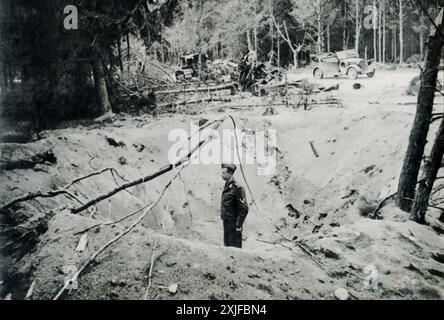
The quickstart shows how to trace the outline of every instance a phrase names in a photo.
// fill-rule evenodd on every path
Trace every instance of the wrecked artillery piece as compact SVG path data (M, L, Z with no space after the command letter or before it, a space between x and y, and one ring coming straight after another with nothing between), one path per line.
M241 63L239 66L239 86L242 91L249 91L256 96L260 96L268 94L268 92L264 86L273 82L278 82L282 81L283 77L283 72L277 68L270 70L262 63L256 65L252 65L245 63Z
M174 67L175 77L177 83L196 81L200 80L205 81L212 80L218 82L227 83L237 81L237 74L238 64L232 62L224 59L218 59L211 62L206 54L201 54L200 78L199 75L199 55L197 54L190 54L182 56L180 66Z
M199 53L194 53L196 54L191 54L185 55L180 58L180 62L181 62L180 66L175 68L175 78L177 82L191 81L199 76ZM201 64L201 78L204 78L207 73L207 64L208 56L205 54L201 54L200 60Z

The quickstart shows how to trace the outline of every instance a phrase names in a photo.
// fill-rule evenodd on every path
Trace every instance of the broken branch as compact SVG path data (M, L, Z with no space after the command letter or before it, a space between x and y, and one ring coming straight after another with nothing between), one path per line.
M314 142L313 141L309 141L309 143L314 154L317 159L319 156L319 154L314 145Z
M203 88L194 88L184 89L170 90L158 91L157 90L156 95L169 94L174 94L187 93L194 92L192 93L199 92L207 92L224 90L233 89L236 85L235 83L231 83L229 84L228 84Z
M183 186L184 194L186 201L186 206L190 217L191 223L192 225L193 221L193 216L190 207L190 202L187 195L186 185L185 182L180 174L179 175L179 179L182 183Z
M34 193L30 193L26 195L18 197L12 200L0 208L0 212L7 209L16 204L22 202L32 200L38 198L48 198L57 196L63 194L70 196L79 202L82 203L80 200L71 193L67 191L70 187L79 182L90 177L94 176L99 175L107 171L115 172L122 180L127 181L113 168L105 168L105 169L91 173L82 177L76 179L71 182L65 186L58 190L51 191L47 192L41 192L41 191Z
M167 103L163 103L158 105L159 108L173 107L176 106L189 104L193 104L211 101L231 102L231 99L227 98L199 98L201 99L189 100L188 101L184 100L175 102Z
M180 172L184 168L190 163L185 161L181 167L177 169L176 173L173 176L165 186L160 194L157 199L146 208L136 221L131 224L127 229L106 243L93 254L72 277L73 281L77 279L82 271L97 258L97 256L105 250L111 245L116 242L135 228L151 210L162 198L166 191L171 185L174 180ZM57 294L54 298L56 301L65 291L67 289L68 283L66 283Z
M151 203L145 206L130 213L126 215L120 219L115 221L104 223L98 223L88 227L80 231L74 233L74 235L82 234L83 233L100 226L107 226L116 224L121 222L133 216L143 210L147 208Z
M198 145L191 150L187 155L179 160L174 164L170 164L161 168L161 169L154 173L122 185L114 189L109 192L89 201L85 204L79 207L71 209L72 214L76 214L112 196L119 192L139 184L145 183L158 177L170 171L175 167L177 167L183 164L188 161L195 152L205 143L207 139L203 139L205 140L200 141ZM223 122L227 117L221 119L216 121L213 130L217 130L217 129Z
M151 286L152 278L152 272L154 265L154 263L170 249L170 247L169 247L161 253L154 257L155 251L157 244L157 240L153 249L152 258L151 256L151 261L149 269L148 283L148 287L147 288L144 296L144 300L148 300L148 296L149 290Z
M19 197L14 199L0 208L0 212L7 209L18 203L39 198L48 198L53 197L64 194L69 196L69 192L65 190L55 190L57 191L41 192L41 191L34 193L30 193L24 196Z
M148 281L148 285L144 295L144 300L147 300L148 295L150 287L151 287L152 273L154 262L155 254L157 246L158 241L156 240L154 244L153 250L152 252L150 265L149 270Z

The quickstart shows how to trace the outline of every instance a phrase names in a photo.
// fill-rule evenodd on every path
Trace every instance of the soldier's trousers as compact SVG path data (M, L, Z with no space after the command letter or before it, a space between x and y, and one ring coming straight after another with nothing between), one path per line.
M240 248L242 247L242 232L236 231L236 220L233 220L223 219L224 239L224 246L228 246Z

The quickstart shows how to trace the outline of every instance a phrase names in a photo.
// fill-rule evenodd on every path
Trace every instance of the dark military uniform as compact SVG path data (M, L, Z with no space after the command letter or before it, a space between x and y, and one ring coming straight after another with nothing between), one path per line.
M238 185L234 179L233 179L225 184L221 199L221 217L223 221L224 233L224 246L231 246L241 248L242 246L242 231L236 231L236 228L242 227L249 210L245 194L244 188Z

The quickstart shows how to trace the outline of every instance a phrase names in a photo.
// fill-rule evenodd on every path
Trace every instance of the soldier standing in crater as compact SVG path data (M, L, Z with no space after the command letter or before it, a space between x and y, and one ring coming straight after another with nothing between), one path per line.
M233 164L222 164L222 177L226 182L222 193L221 202L221 219L223 220L224 236L224 245L240 248L242 247L242 236L243 224L248 213L249 208L247 202L244 188L236 183L233 177L234 172L236 171L236 166Z

